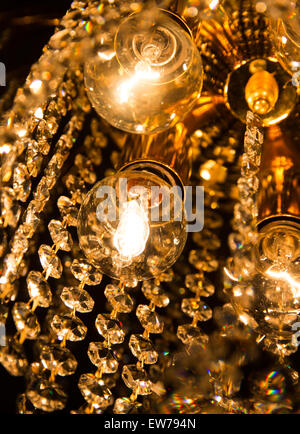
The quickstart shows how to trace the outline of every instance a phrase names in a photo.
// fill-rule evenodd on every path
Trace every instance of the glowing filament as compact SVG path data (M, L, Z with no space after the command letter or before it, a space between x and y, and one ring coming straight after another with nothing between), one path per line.
M125 208L121 215L119 224L114 237L114 245L121 256L130 259L141 254L144 250L148 239L150 230L147 216L144 209L136 199L125 203Z

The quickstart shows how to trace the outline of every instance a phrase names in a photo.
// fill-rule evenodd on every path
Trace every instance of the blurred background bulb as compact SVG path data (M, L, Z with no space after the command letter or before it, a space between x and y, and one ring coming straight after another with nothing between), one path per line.
M196 102L201 92L203 76L201 57L198 50L191 37L188 29L181 19L169 12L157 9L148 9L142 12L136 13L123 20L115 33L104 32L100 45L94 58L87 61L85 65L85 83L88 95L97 113L115 127L128 132L147 134L159 132L171 127L188 113Z
M131 168L117 173L113 176L108 177L97 183L86 196L82 204L79 214L78 232L80 245L87 258L105 274L111 277L126 281L144 280L157 276L175 262L181 253L187 238L184 218L183 201L180 193L171 194L172 183L164 179L158 174L154 174L147 170L138 171ZM164 197L170 198L163 207Z

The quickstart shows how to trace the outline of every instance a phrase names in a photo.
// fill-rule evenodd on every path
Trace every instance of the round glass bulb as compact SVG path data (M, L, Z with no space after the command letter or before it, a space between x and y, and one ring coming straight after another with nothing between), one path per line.
M187 236L184 218L183 201L179 189L171 190L172 186L158 175L147 172L129 169L106 178L96 184L86 196L80 209L78 223L78 233L81 248L90 262L108 276L128 282L153 278L171 266L177 259L181 253L186 241Z
M203 77L201 57L197 48L181 21L172 14L165 11L155 9L134 14L130 16L122 22L114 35L104 34L103 39L95 57L87 61L85 65L85 84L90 101L98 114L115 127L122 130L133 133L150 134L165 130L173 126L189 112L196 102L201 92Z

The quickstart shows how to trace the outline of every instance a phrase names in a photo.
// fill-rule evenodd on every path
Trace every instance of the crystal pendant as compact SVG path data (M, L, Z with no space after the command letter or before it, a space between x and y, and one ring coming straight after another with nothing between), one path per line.
M68 348L64 348L57 344L51 344L49 345L44 345L41 350L40 357L42 364L44 368L55 372L55 374L62 376L72 375L76 370L77 366L77 362L74 356Z
M215 257L211 254L203 250L191 250L189 256L189 261L193 266L199 270L209 272L216 271L218 267L218 262Z
M58 257L51 248L50 246L44 244L42 245L41 245L38 251L40 259L41 264L43 268L46 272L46 275L49 276L53 277L57 279L61 277L62 271L62 265L60 260Z
M113 410L115 414L128 414L131 410L135 408L135 402L130 400L130 399L125 397L123 398L117 398L114 404L114 408Z
M134 303L131 297L122 289L115 285L110 284L106 286L105 291L104 293L108 300L110 304L120 312L124 313L128 313L132 311L134 306Z
M162 333L164 325L164 324L156 312L151 310L147 305L139 305L136 310L136 314L143 327L150 333Z
M124 382L127 387L131 389L136 390L138 394L143 395L148 395L152 393L152 382L148 378L145 369L138 369L135 365L126 365L123 367L122 376Z
M112 351L107 349L108 348L103 348L103 344L100 342L90 342L88 350L88 355L92 363L100 370L105 374L111 374L116 372L119 364L117 359Z
M27 339L36 339L40 332L40 326L34 313L30 309L26 303L20 302L16 302L12 310L12 314L16 328Z
M204 278L203 274L199 273L195 273L197 274L190 274L186 275L185 282L186 287L190 289L190 291L197 293L199 296L208 297L214 294L215 289L213 284L206 278Z
M49 284L47 282L41 272L35 271L30 271L27 277L27 285L28 291L30 298L34 300L38 305L45 308L49 307L52 301L52 295Z
M130 338L129 343L129 347L133 355L140 361L146 364L152 364L156 363L158 358L158 354L154 349L152 343L149 339L147 339L141 335L136 335L132 334Z
M96 327L100 335L105 339L112 344L121 344L124 340L125 334L122 328L121 322L115 319L111 319L108 314L99 314L96 319Z
M66 339L72 341L79 341L84 339L86 335L87 328L79 318L66 314L64 315L54 315L54 316L51 322L51 326L54 331L57 335L58 339L61 340Z
M194 298L186 298L182 300L182 302L181 307L183 312L187 315L200 321L205 321L209 320L212 316L212 311L209 306L204 303L198 299Z
M50 382L43 378L38 378L32 381L26 393L28 398L35 407L46 412L50 412L58 410L62 410L65 406L67 400L67 396L61 386L56 383Z
M62 196L57 200L57 205L62 216L64 220L70 226L77 226L77 222L78 210L74 205L72 201L68 197L64 196Z
M17 397L16 404L18 414L33 414L35 413L35 409L31 402L27 398L25 393L24 393L22 394L21 394Z
M190 324L186 324L178 327L177 333L177 337L185 344L195 344L206 345L208 342L208 336L202 332L199 328L194 326Z
M0 346L0 362L3 366L11 375L16 376L20 376L24 375L28 367L28 363L22 345L17 342L14 338L10 337L11 338L7 338L6 346Z
M74 287L64 287L61 294L61 298L65 305L71 309L83 313L87 313L92 311L94 306L94 301L87 291Z
M80 260L75 259L72 264L71 266L71 270L74 276L77 280L83 281L88 285L97 285L101 283L102 278L102 274L94 267L87 262L83 260L78 261Z
M92 374L82 374L79 380L78 386L82 394L88 403L96 407L103 409L113 404L113 396L110 390L105 385L103 379L99 378Z
M71 236L68 231L64 228L60 220L51 220L48 226L49 231L54 244L60 249L66 251L70 251L72 247L73 243Z
M142 287L142 291L147 299L151 301L155 306L160 307L166 307L169 303L169 298L167 295L160 286L157 286L154 281L144 281Z

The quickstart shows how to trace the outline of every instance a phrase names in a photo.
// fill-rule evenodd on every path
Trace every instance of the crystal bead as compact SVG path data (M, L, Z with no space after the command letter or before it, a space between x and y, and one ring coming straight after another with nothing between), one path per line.
M64 287L61 294L61 298L65 305L71 309L83 313L87 313L92 311L94 306L94 301L87 291L74 287Z
M11 375L16 376L23 376L27 370L28 364L22 345L17 342L14 338L11 337L6 339L6 346L0 346L0 362L3 366Z
M150 333L162 333L164 325L164 324L156 312L151 310L147 305L139 305L136 310L136 314L143 327Z
M204 278L202 273L196 273L194 274L190 274L186 275L185 279L185 283L186 287L190 289L193 292L197 293L199 296L208 297L214 294L215 289L213 284L206 278Z
M106 286L104 293L110 304L120 312L124 313L128 313L132 311L134 306L134 303L131 297L122 289L115 285L110 284Z
M15 325L18 331L22 333L22 335L28 339L36 339L40 332L40 326L37 320L36 316L30 309L26 303L20 302L16 302L12 309L12 314Z
M49 285L42 274L37 271L30 271L27 277L27 285L28 291L30 298L34 300L38 305L45 308L49 307L52 301L52 294Z
M124 397L125 398L119 398L115 400L113 411L116 414L127 414L135 407L135 403L128 398Z
M9 300L13 301L16 299L18 292L17 282L14 282L13 284L9 282L5 282L7 283L0 284L0 295L3 300Z
M243 200L247 199L252 196L258 191L259 185L259 180L256 176L252 176L250 177L245 178L243 177L239 178L238 182L237 183L240 198L245 199Z
M114 344L119 344L123 342L125 335L121 322L115 319L111 319L108 314L99 314L96 319L96 326L98 333L106 339L109 343Z
M194 326L190 324L186 324L179 326L177 330L177 337L185 344L196 344L205 345L207 344L209 339L207 335L202 332L199 328Z
M71 268L71 270L74 276L77 280L83 281L88 285L99 285L102 279L102 274L94 267L87 262L83 260L79 260L75 259L72 263Z
M195 232L192 237L194 242L199 246L205 248L209 250L216 250L220 248L221 244L221 242L217 235L211 231L207 229L200 232Z
M142 287L142 291L145 297L152 302L155 306L160 307L166 307L169 303L169 297L161 287L156 285L154 281L144 281Z
M39 150L38 142L34 141L30 141L27 146L26 157L26 164L28 171L31 176L36 177L40 171L43 160L43 157Z
M171 282L174 278L174 271L170 268L160 274L159 277L159 281L162 282Z
M147 339L141 335L137 335L133 334L130 338L129 343L129 347L133 355L140 361L146 364L152 364L156 363L158 358L158 354L154 349L152 343L149 339Z
M66 251L70 251L72 247L73 243L71 236L68 231L64 228L60 220L51 220L48 226L49 231L54 244L56 245L56 247L62 250Z
M24 233L23 233L21 228L19 227L17 231L16 231L13 239L12 252L17 255L22 255L28 250L28 246L29 246L28 240Z
M189 316L193 318L197 318L197 320L201 321L205 321L209 320L212 316L212 311L209 306L204 303L198 299L196 298L186 298L182 300L181 308L184 313Z
M61 196L57 201L57 205L62 216L64 220L70 226L77 226L77 222L78 210L74 205L70 198L69 198L65 196Z
M67 399L67 395L61 387L61 386L56 383L50 382L43 378L37 378L36 380L32 381L30 385L27 390L26 394L28 398L34 406L39 409L48 412L50 412L64 409Z
M44 368L55 372L55 374L62 376L72 375L76 370L77 366L77 362L74 356L69 349L63 347L57 344L51 344L42 346L40 357L42 364Z
M61 340L66 339L70 341L80 341L84 339L86 335L87 328L79 318L70 315L64 314L66 315L54 315L54 316L51 322L51 326L53 330L57 335L58 339Z
M2 303L0 303L0 325L3 324L5 324L7 319L9 310L8 306Z
M8 225L14 228L17 224L19 220L21 213L21 208L18 204L15 198L15 194L13 189L7 188L0 189L0 205L1 215L4 221L4 226Z
M39 215L38 217L39 211L36 205L40 202L36 201L31 201L28 206L25 212L24 217L23 230L25 235L29 238L31 238L35 232L40 222Z
M191 250L189 256L189 261L193 266L199 270L203 271L210 272L217 270L218 266L218 262L214 256L207 252L202 250Z
M16 196L17 199L22 201L22 203L26 201L30 193L31 189L31 184L29 176L27 171L27 167L23 164L19 163L14 170L13 184L13 188L15 192Z
M148 379L145 369L139 369L133 364L131 365L124 365L122 373L122 378L126 386L131 389L136 390L138 394L143 395L148 395L152 393L152 382Z
M118 368L118 362L113 352L107 348L103 348L103 344L100 342L90 342L88 350L88 355L92 363L96 366L105 374L111 374L116 372Z
M44 270L46 270L46 275L49 276L56 278L60 278L62 273L62 265L60 260L51 248L50 246L44 244L39 247L38 253L40 258L40 260L41 264Z
M27 398L25 393L18 395L16 402L17 412L19 414L33 414L35 411L35 409L32 404Z
M110 390L105 385L103 379L99 378L92 374L82 374L79 380L78 386L83 396L88 403L96 407L99 407L103 409L113 404L113 396Z

